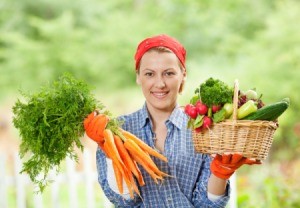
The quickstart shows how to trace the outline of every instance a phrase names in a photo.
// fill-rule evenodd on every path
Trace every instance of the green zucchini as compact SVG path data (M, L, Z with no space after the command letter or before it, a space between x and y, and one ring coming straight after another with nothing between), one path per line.
M289 106L290 102L289 98L284 98L283 100L275 103L264 106L253 113L243 118L243 120L264 120L273 121L277 119Z

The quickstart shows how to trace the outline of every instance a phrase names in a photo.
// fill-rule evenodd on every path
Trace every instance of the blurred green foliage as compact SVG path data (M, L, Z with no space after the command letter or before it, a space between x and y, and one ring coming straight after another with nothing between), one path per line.
M43 0L2 0L0 4L0 100L17 95L18 89L27 90L33 90L43 83L51 81L65 72L70 72L75 76L86 81L96 87L102 101L107 103L119 110L120 106L134 106L138 107L132 92L138 94L135 84L134 63L133 58L138 42L146 37L161 33L167 33L181 41L185 46L188 52L187 60L188 78L186 89L180 99L182 103L187 102L196 87L207 78L213 76L229 83L235 79L239 79L241 89L245 90L256 87L257 91L263 94L263 99L267 104L278 101L285 97L290 97L291 105L287 112L279 118L280 127L276 132L271 154L270 160L289 160L299 158L300 152L299 144L300 130L300 59L300 29L298 21L300 17L300 2L296 0L254 0L250 1L244 0L239 1L231 0L220 1L214 0L155 0L151 1L141 0L117 0L103 1L91 0L85 1L55 0L51 1Z
M300 181L297 179L300 173L299 167L300 163L300 160L296 161L293 161L282 163L282 161L262 165L254 167L249 167L242 170L237 174L238 182L239 186L237 191L239 195L238 200L238 207L257 208L266 208L264 207L277 208L285 207L292 208L296 208L300 207L299 193L300 191ZM252 170L251 174L248 173L251 168Z

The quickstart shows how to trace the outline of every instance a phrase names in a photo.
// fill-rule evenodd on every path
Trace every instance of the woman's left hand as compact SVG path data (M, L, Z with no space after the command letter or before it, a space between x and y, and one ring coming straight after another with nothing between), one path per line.
M240 167L245 164L250 165L257 164L261 164L261 161L244 157L242 154L238 153L230 154L226 154L226 153L222 155L217 154L214 158L211 164L210 168L212 173L216 176L223 179L229 179L234 172Z

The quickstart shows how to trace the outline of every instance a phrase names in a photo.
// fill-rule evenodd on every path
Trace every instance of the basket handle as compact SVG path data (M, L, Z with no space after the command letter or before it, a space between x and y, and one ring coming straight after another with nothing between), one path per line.
M235 121L237 120L237 116L238 104L238 98L239 84L237 78L234 82L234 88L233 103L233 113L232 120Z

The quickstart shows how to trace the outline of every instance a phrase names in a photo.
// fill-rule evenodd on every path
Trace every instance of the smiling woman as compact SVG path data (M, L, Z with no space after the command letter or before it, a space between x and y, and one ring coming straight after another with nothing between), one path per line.
M229 186L228 179L234 172L239 167L244 164L245 158L240 155L229 155L223 156L219 155L217 159L212 160L210 156L205 154L196 153L193 145L191 129L187 129L188 117L178 105L177 101L178 95L182 92L186 77L185 59L186 53L185 49L178 41L171 37L166 35L158 35L144 40L139 44L135 56L136 82L141 87L145 100L144 106L140 109L128 115L121 116L119 119L123 121L123 129L135 135L151 147L156 149L167 158L168 163L152 158L159 169L171 177L166 177L159 184L153 180L151 178L144 169L140 169L146 185L138 187L140 195L137 195L132 199L128 190L123 189L123 193L118 192L117 184L114 178L112 163L99 147L97 151L97 165L99 176L99 182L106 195L113 204L119 207L225 207L229 199ZM87 135L94 135L94 132L90 132L86 129ZM90 123L97 123L93 119Z
M146 52L141 60L139 69L137 71L137 82L141 87L144 95L146 99L147 107L154 109L159 109L163 111L171 111L175 108L178 94L182 89L183 84L186 73L184 68L180 68L176 55L169 50L160 48L156 48Z

